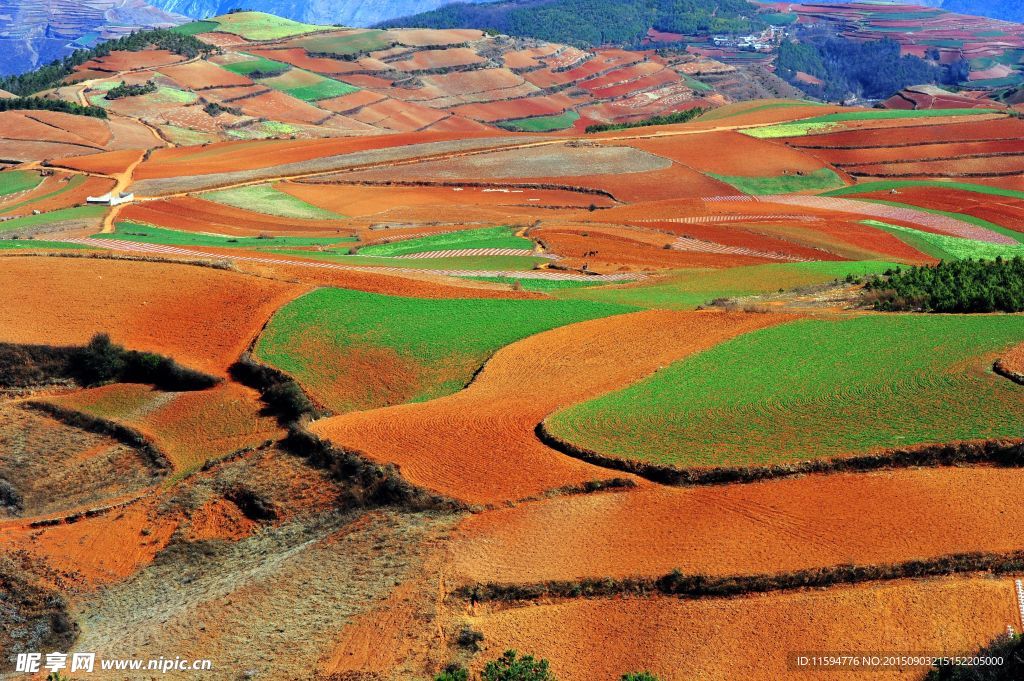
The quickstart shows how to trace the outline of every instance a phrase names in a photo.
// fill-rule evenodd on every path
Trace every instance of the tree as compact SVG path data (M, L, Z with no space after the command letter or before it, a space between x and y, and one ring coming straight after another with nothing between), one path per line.
M659 681L658 677L647 671L642 672L637 672L624 674L621 678L621 681Z
M535 660L530 654L519 657L516 651L508 650L499 659L487 663L483 671L482 677L483 681L557 681L549 669L549 664L547 660Z
M86 385L94 385L108 382L119 376L125 371L126 365L125 351L123 347L113 344L108 334L101 333L94 336L83 349L79 358L78 369L82 383Z
M445 669L439 674L434 677L434 681L468 681L469 677L468 671L462 666L456 663L452 663L445 667Z

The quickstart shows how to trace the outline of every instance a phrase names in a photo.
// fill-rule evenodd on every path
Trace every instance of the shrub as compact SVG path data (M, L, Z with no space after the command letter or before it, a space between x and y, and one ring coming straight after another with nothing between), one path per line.
M126 97L132 97L155 93L158 89L156 84L152 81L139 85L130 85L123 81L119 85L109 90L105 96L106 100L114 100Z
M652 673L646 671L642 672L637 672L624 674L621 678L621 681L659 681L659 679Z
M94 336L78 355L77 370L81 382L86 385L96 385L112 381L123 373L127 365L123 347L113 344L108 334L101 333Z
M953 665L939 665L928 673L924 681L1017 681L1024 678L1024 637L1018 636L1010 637L1002 636L976 652L978 657L989 657L1002 658L1002 664L994 666L990 665L969 666Z
M457 640L459 646L470 650L476 652L480 650L480 644L484 639L483 633L474 629L469 625L465 625L460 631Z
M557 681L549 669L549 664L547 660L535 660L530 654L519 657L516 651L508 650L499 659L488 662L483 671L482 677L483 681Z
M946 313L1024 312L1024 258L1017 256L1011 259L979 260L968 259L950 262L941 262L934 266L899 268L887 271L884 278L876 276L866 282L867 301L880 311L916 311Z
M439 674L434 677L434 681L469 681L469 674L465 667L455 663L452 663L445 667L445 669Z

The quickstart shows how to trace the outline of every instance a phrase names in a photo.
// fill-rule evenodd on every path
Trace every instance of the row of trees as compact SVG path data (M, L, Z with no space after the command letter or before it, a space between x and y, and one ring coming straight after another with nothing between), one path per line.
M589 125L586 129L586 133L596 133L617 130L684 123L693 120L709 110L705 108L697 107L688 110L671 114L656 116L633 122Z
M777 62L777 74L814 97L831 101L841 101L851 94L868 99L884 99L907 86L929 83L955 85L966 80L969 74L969 64L962 61L948 65L939 65L912 55L901 56L899 43L891 40L861 42L835 37L806 36L802 42L785 41L780 45ZM823 81L821 85L797 80L797 72L803 72Z
M550 669L549 661L543 659L537 660L529 655L519 656L515 650L508 650L501 657L486 664L481 675L482 681L557 681ZM469 681L469 672L459 664L450 665L440 674L435 677L435 681ZM621 677L621 681L660 681L651 672L628 673Z
M40 110L55 111L69 114L101 118L107 118L107 111L100 107L90 106L83 106L77 103L54 99L46 99L39 97L14 97L16 98L0 99L0 111L31 110Z
M143 84L135 84L129 85L123 80L119 85L109 90L105 96L106 100L114 100L126 97L140 96L157 92L158 88L153 81L149 81Z
M865 288L876 309L886 311L914 311L948 313L1024 312L1024 258L1018 256L1011 259L998 258L993 261L968 259L941 263L934 266L899 268L887 271L884 277L874 276L867 281Z
M482 4L454 4L432 11L386 23L381 26L410 25L429 28L475 28L581 46L612 44L631 46L639 45L650 28L688 34L727 33L746 33L764 25L756 17L757 9L746 0L717 0L714 4L701 0L529 0L525 2L506 0L502 2Z
M155 29L136 33L103 43L93 48L78 50L64 58L28 73L0 78L0 88L16 95L26 96L59 86L77 67L92 59L104 57L115 51L140 51L151 48L162 49L190 58L219 51L219 49L196 38L166 29Z

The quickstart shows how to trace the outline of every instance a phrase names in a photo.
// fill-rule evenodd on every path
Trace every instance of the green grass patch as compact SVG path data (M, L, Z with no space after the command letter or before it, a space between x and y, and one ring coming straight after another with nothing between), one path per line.
M988 186L974 183L928 180L901 180L899 181L882 181L862 183L824 193L823 196L839 197L887 191L916 187L933 187L945 189L967 191L981 194L1024 199L1024 192Z
M273 15L260 12L238 12L224 15L214 18L219 25L217 30L238 35L247 40L256 41L275 40L300 35L330 30L329 27L320 26L302 23Z
M573 126L580 116L575 110L570 110L558 115L527 118L503 121L497 124L504 129L525 132L548 132L568 129Z
M1017 256L1024 256L1024 244L1012 245L996 244L932 233L873 220L866 220L861 223L890 232L913 247L935 258L942 260L957 260L971 258L993 259L1000 256L1006 258Z
M318 220L328 220L341 219L345 217L305 202L288 194L277 190L271 184L266 184L211 192L200 195L203 199L217 203L259 213L288 218Z
M634 308L606 304L549 300L415 299L337 289L320 289L291 302L275 314L255 346L255 357L294 376L307 389L336 413L441 397L462 389L486 360L501 347L531 335L570 323L628 312Z
M1024 339L1024 316L959 316L881 315L832 321L801 321L744 335L677 363L633 386L558 413L548 421L552 432L581 446L616 456L684 467L781 464L920 444L1019 436L1024 428L1024 388L991 372L992 358Z
M318 238L296 237L237 237L198 233L167 229L144 224L129 222L118 222L115 226L115 232L111 234L96 234L91 238L102 239L111 239L176 246L230 247L276 252L281 250L308 247L326 247L354 242L353 238Z
M698 80L686 74L681 74L685 83L693 90L697 92L709 92L714 90L713 86Z
M264 57L258 57L245 55L251 58L244 61L240 61L227 64L221 64L221 67L239 75L248 76L255 74L281 74L293 68L288 64L268 59Z
M214 32L220 30L220 23L213 21L200 20L169 29L175 33L192 36L204 33Z
M304 101L311 102L337 97L359 91L357 87L301 69L293 69L279 76L262 80L262 84Z
M966 116L999 113L996 109L944 109L922 110L893 110L869 109L830 114L782 124L741 130L744 134L761 139L766 139L801 136L826 132L835 128L840 123L854 121Z
M607 282L578 280L554 280L520 279L509 277L468 277L467 279L512 285L519 284L523 290L543 293L571 289L579 289L608 284Z
M0 196L5 196L33 189L41 183L42 178L38 173L28 170L17 170L0 172Z
M963 221L985 229L1005 235L1019 242L1024 242L1024 233L1014 231L991 222L971 215L921 207L915 205L876 199L854 199L858 200L864 200L869 202L944 216Z
M86 175L73 175L70 180L61 187L53 191L37 197L4 207L3 210L6 214L33 204L59 196L80 186L86 181Z
M850 274L859 277L882 272L897 265L890 262L874 261L837 262L820 262L772 264L714 270L697 269L681 271L665 279L649 283L607 286L577 290L570 289L554 292L556 298L599 301L647 308L692 309L718 298L750 296L816 285L843 278Z
M30 215L9 220L5 222L0 222L0 232L7 232L75 220L98 219L105 214L107 207L98 205L90 205L63 209L35 215Z
M318 36L303 39L297 43L310 54L340 57L347 57L379 50L385 49L392 44L382 30L372 30L348 35Z
M389 243L369 246L360 249L360 256L390 257L437 251L490 248L513 249L532 249L534 245L531 240L516 236L512 227L499 226L451 232Z
M712 177L730 185L746 194L755 195L763 195L782 194L806 191L816 191L827 190L845 186L844 182L835 172L828 168L823 168L810 173L789 175L774 177L755 177L727 176L707 173Z
M323 252L310 252L279 250L280 254L299 255L312 259L332 262L346 265L372 267L387 267L409 269L468 271L477 272L510 271L531 271L538 265L549 261L543 258L520 256L482 256L412 259L390 258Z
M95 250L93 247L82 244L69 243L56 241L39 240L31 239L10 239L8 240L0 240L0 250L30 250L34 249L53 250L57 249L64 250Z

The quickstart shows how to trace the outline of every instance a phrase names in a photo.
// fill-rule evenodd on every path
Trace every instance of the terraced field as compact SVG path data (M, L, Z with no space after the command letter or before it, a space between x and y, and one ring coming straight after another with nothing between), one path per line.
M325 289L306 295L277 312L254 349L257 358L296 377L320 401L337 413L432 399L456 392L466 385L483 363L498 349L524 337L573 322L627 312L632 308L610 304L515 300L429 300L385 296L349 291Z
M1019 437L1021 425L1018 415L1024 395L1020 387L990 372L995 357L1024 338L1023 320L1013 317L930 317L894 316L832 321L804 321L754 333L683 361L630 388L559 413L547 421L552 432L583 447L619 457L684 467L761 465L840 456L927 443ZM721 382L719 371L727 370L729 382ZM780 364L789 368L783 373L773 369Z
M362 255L381 257L409 256L415 254L428 254L432 252L483 249L533 250L534 245L531 240L515 236L512 229L507 227L495 227L458 231L367 246L360 249Z
M313 206L295 198L289 194L278 191L272 186L268 184L205 193L201 197L207 200L245 210L282 217L299 219L322 220L339 219L343 217L329 211Z

